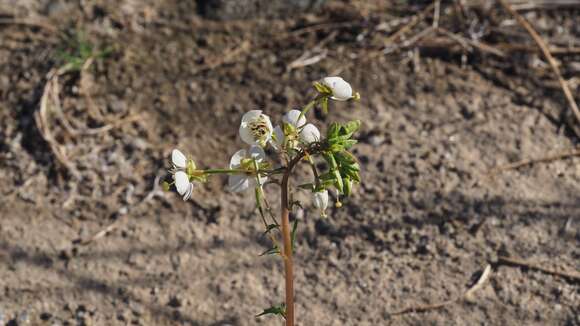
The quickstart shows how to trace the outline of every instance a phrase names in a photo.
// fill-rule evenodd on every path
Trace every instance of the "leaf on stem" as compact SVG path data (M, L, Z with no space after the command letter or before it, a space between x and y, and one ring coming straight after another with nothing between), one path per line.
M280 254L280 250L279 250L278 246L275 245L275 246L265 251L258 256L271 255Z
M273 306L263 310L263 312L255 316L258 317L270 314L283 316L281 317L285 318L286 316L286 309L285 304L279 304L281 305Z
M264 233L264 234L268 234L270 232L274 229L278 229L279 227L278 225L274 224L271 224L267 225L265 232Z

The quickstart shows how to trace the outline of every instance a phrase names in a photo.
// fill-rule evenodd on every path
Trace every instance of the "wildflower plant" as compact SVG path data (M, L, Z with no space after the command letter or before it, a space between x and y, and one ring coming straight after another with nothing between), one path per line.
M327 77L313 84L317 94L314 99L301 109L290 110L284 115L280 124L273 127L271 119L260 110L252 110L242 116L239 131L240 139L250 147L241 149L232 155L228 168L218 169L198 169L192 158L187 158L180 150L174 149L171 156L171 181L164 181L164 188L168 190L173 187L184 200L191 198L196 184L206 182L209 177L216 174L228 175L228 190L235 192L245 192L249 189L253 190L256 206L264 226L265 231L272 243L272 247L261 254L281 257L284 263L285 273L285 302L263 310L258 316L270 314L278 315L284 318L287 326L294 326L293 256L298 222L296 218L290 226L289 212L297 205L302 206L294 198L293 193L299 190L311 193L313 206L319 211L321 217L325 217L329 201L329 192L335 192L336 207L341 207L340 196L350 196L353 184L360 183L360 167L357 160L349 150L357 141L352 137L360 126L360 121L356 120L343 123L334 122L328 126L326 135L322 135L315 125L307 122L307 114L314 108L319 108L328 115L329 100L340 101L357 100L361 97L351 89L351 85L339 77ZM281 212L280 221L276 218L264 193L264 187L266 183L278 184L281 189ZM298 164L308 164L312 171L313 181L290 188L290 176ZM276 160L271 160L263 149L271 147L276 154ZM325 170L319 170L316 160L324 160L326 164Z

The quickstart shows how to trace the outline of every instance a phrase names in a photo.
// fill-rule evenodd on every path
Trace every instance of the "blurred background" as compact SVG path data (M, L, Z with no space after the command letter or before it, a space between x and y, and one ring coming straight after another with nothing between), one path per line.
M577 1L555 0L456 1L258 0L0 0L0 325L279 325L282 321L271 317L254 318L258 312L283 300L283 267L278 259L257 256L268 247L251 195L226 192L226 179L216 178L194 190L193 200L184 203L175 193L163 193L158 183L166 176L171 149L178 148L192 156L199 167L225 167L232 153L245 146L236 136L242 113L260 108L277 121L287 110L305 105L315 94L311 82L330 75L341 75L363 96L361 102L331 103L329 116L316 112L308 118L322 129L332 121L363 120L355 152L361 163L363 181L341 208L332 208L324 220L311 208L308 193L300 195L305 205L291 216L299 219L296 259L297 325L517 325L580 325L580 285L569 278L503 263L501 257L515 257L553 270L577 272L580 268L580 161L577 146L580 124L571 102L578 97L580 77L580 6ZM395 312L454 299L471 287L488 264L493 266L490 278L471 300L462 300L423 312ZM542 39L554 60L547 59L518 16L523 16ZM277 203L278 188L266 188L271 202ZM297 178L309 177L305 169Z

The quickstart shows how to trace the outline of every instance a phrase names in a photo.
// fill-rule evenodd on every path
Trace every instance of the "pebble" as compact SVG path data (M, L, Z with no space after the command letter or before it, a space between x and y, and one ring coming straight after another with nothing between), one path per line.
M19 315L18 320L18 324L21 325L29 325L30 323L30 317L28 312L26 311L22 311Z

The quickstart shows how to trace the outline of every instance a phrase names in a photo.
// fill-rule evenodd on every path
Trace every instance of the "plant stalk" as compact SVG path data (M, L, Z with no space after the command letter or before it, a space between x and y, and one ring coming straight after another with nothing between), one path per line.
M285 289L286 321L285 326L294 326L294 300L293 277L293 255L289 214L290 210L288 196L288 187L289 177L295 165L301 160L304 155L303 152L296 155L288 165L282 179L281 186L281 218L283 241L283 255L285 271Z

